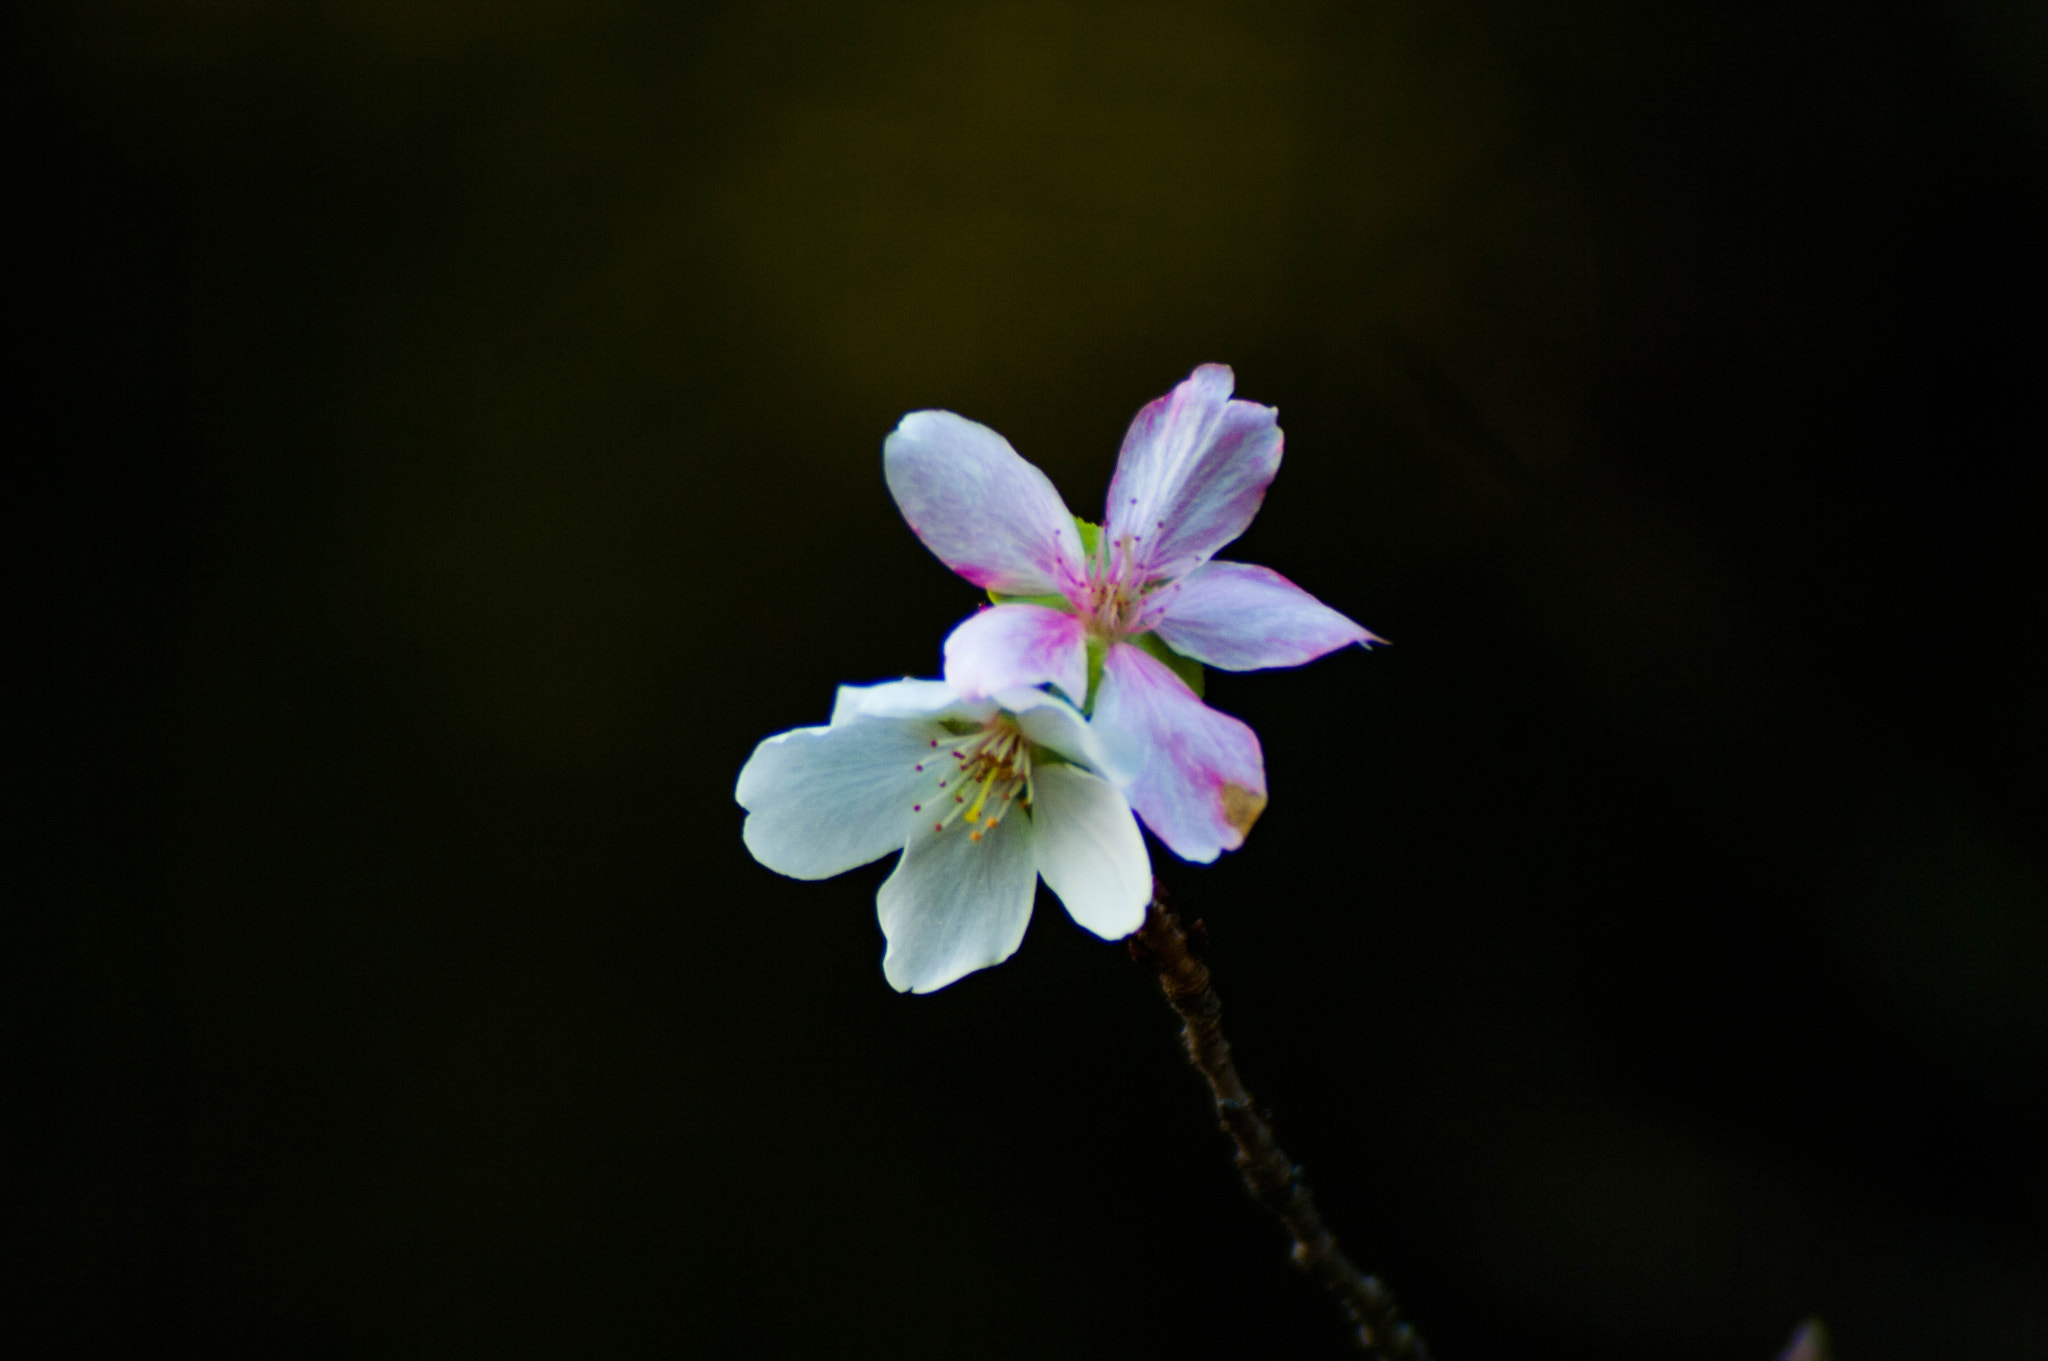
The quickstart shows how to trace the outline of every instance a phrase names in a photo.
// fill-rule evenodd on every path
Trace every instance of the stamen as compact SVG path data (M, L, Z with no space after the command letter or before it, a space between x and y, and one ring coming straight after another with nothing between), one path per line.
M937 791L952 790L952 805L934 825L934 833L942 833L956 820L964 817L971 841L978 842L1000 823L1014 805L1029 806L1035 793L1029 744L1013 722L1003 717L962 740L957 748L947 748L958 764L946 778L934 781ZM923 812L924 801L912 805L915 813ZM973 800L967 797L970 787L975 793Z
M968 810L968 817L970 822L978 820L997 775L997 768L991 767L983 781L979 794L972 808Z

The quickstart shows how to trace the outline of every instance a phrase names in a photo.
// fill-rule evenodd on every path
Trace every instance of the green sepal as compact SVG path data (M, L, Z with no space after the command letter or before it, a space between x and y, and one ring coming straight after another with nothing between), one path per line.
M1135 644L1163 663L1185 682L1198 698L1205 695L1205 669L1201 663L1175 651L1156 633L1147 632L1132 639ZM1091 673L1091 694L1095 677Z
M1001 593L991 589L987 593L991 601L996 604L1015 603L1039 605L1071 613L1071 607L1065 597L1057 594L1031 595L1016 595Z
M1082 542L1084 553L1084 558L1092 560L1096 555L1100 531L1099 525L1074 517L1074 521Z

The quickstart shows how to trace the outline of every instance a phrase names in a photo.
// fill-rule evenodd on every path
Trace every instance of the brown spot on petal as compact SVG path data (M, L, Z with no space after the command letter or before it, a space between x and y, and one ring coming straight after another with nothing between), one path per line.
M1267 800L1264 795L1244 786L1225 781L1220 787L1220 799L1225 819L1241 836L1247 833L1264 810Z

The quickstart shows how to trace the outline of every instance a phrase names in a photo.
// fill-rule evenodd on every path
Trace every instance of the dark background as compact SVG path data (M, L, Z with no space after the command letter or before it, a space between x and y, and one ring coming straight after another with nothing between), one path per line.
M732 779L756 739L825 716L834 684L937 671L940 638L975 601L904 529L880 480L879 440L906 409L943 405L995 426L1092 515L1130 414L1207 359L1283 413L1288 463L1237 557L1272 565L1394 641L1293 672L1212 677L1210 699L1260 730L1274 801L1245 850L1208 869L1159 860L1183 910L1206 919L1238 1055L1354 1255L1388 1279L1442 1357L1766 1359L1810 1311L1831 1322L1844 1360L2048 1356L2048 862L2038 596L2048 24L2034 5L1210 4L166 4L9 10L17 355L8 373L16 536L14 915L29 985L9 991L23 1279L58 1325L48 1355L1342 1356L1340 1329L1241 1191L1149 978L1046 901L1017 958L926 999L883 985L871 868L819 885L777 879L744 854Z

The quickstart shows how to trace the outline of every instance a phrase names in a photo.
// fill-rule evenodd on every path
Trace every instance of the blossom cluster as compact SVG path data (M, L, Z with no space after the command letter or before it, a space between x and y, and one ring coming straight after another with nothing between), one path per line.
M829 722L765 739L740 773L745 845L766 867L797 878L822 879L901 851L878 896L886 979L899 990L928 992L1009 957L1021 943L1040 877L1082 927L1114 941L1141 925L1152 879L1140 822L1177 857L1204 863L1239 847L1268 802L1262 751L1251 727L1203 702L1202 667L1239 671L1299 665L1346 645L1378 642L1367 630L1271 570L1213 557L1251 524L1279 467L1283 441L1275 409L1234 398L1231 369L1208 364L1139 412L1124 440L1100 525L1075 519L1048 478L991 429L945 410L907 414L884 443L884 477L909 526L940 560L991 598L944 640L944 678L841 688Z

